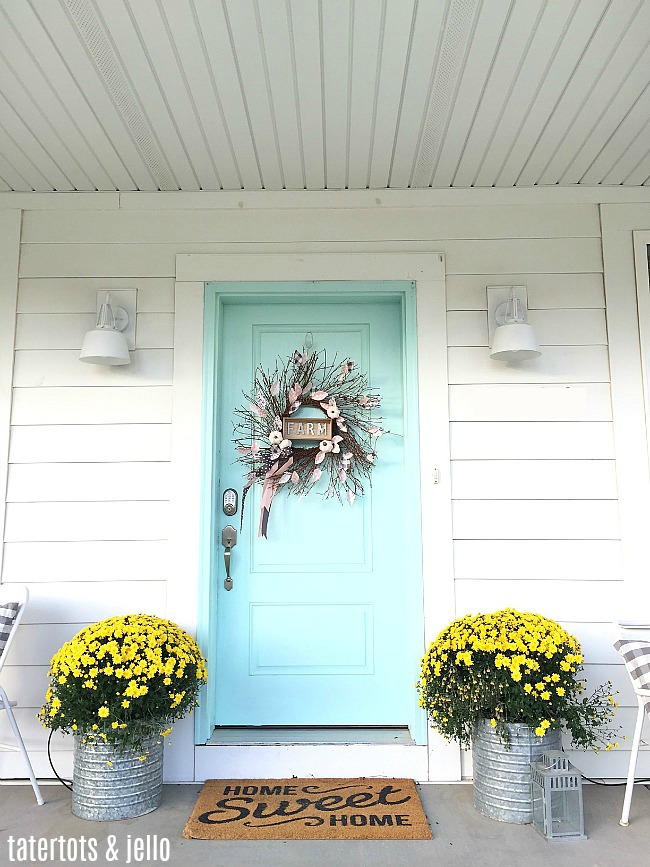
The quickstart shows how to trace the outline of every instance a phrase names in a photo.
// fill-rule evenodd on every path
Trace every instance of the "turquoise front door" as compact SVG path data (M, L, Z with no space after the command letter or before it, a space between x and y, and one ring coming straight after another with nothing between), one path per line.
M206 285L206 315L214 346L213 431L214 477L212 481L212 621L215 652L210 669L213 680L214 724L224 726L408 726L415 740L424 743L425 727L414 687L423 650L423 629L415 347L414 322L414 287L410 284L211 284ZM249 393L257 366L271 371L304 345L307 332L313 336L313 349L326 352L328 360L352 358L382 398L380 426L389 432L379 439L371 486L351 506L323 496L325 484L301 499L281 489L272 502L268 538L258 538L260 485L249 489L242 530L238 514L230 518L223 512L223 491L233 487L241 497L246 474L233 444L233 410L244 403L243 391ZM232 590L226 590L221 530L231 523L239 534L231 555Z

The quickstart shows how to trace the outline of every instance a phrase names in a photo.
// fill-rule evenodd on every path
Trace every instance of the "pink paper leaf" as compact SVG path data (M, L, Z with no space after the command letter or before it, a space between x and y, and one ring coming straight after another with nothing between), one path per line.
M289 390L287 398L290 405L296 402L302 393L302 387L298 383L294 383Z
M311 479L312 483L313 483L317 482L320 478L322 473L321 469L317 467L318 468L315 468L312 474Z
M267 413L266 411L262 409L254 403L250 402L249 404L251 411L263 418L266 417Z
M331 441L334 443L338 443L342 441L343 439L344 438L339 435L334 435L336 436L333 436Z
M255 441L253 441L251 447L251 451L254 455L258 453L260 449L259 444Z
M324 460L325 456L325 452L319 451L316 455L314 461L317 466L319 464Z
M341 468L338 473L338 477L341 483L345 483L346 479L347 479L347 475L344 469L342 468Z
M252 453L252 449L248 447L242 446L241 446L236 449L239 453L244 455Z
M279 394L280 386L280 382L276 380L271 386L270 391L271 396L275 397Z
M349 503L351 507L353 505L356 498L356 496L352 490L348 490L346 494Z
M295 471L291 474L291 480L293 484L297 484L299 482L300 478L299 474Z
M328 395L329 394L325 391L320 390L313 392L312 397L315 401L320 401L327 397Z

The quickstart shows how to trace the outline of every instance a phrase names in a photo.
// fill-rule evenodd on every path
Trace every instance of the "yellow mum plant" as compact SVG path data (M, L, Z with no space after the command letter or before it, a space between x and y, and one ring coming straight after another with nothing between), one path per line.
M199 689L207 680L206 663L194 639L174 623L152 615L134 614L106 619L84 628L62 647L51 660L49 675L50 682L44 705L38 715L45 728L77 733L91 740L99 740L119 747L138 750L146 739L154 735L167 735L173 721L182 717L197 705Z
M578 676L582 668L583 658L579 642L556 622L540 615L507 608L488 614L468 615L452 622L430 646L422 662L421 679L416 686L420 693L420 705L425 708L433 726L445 737L469 746L475 723L482 718L489 719L503 741L508 742L507 723L526 723L541 737L550 729L563 729L571 734L574 745L584 748L605 745L609 750L614 733L608 726L617 705L611 693L611 682L600 686L587 698L583 681Z

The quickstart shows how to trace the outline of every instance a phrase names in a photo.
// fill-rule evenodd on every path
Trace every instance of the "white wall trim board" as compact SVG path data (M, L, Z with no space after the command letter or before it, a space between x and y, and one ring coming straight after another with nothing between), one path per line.
M21 226L22 213L18 210L0 211L0 575L2 574L9 448L15 339Z
M286 190L199 192L170 191L117 193L113 192L0 192L0 209L49 210L105 210L228 209L343 208L369 208L457 206L563 204L650 203L650 190L644 187L600 186L549 186L502 188L441 189L290 191Z
M632 205L603 205L601 209L607 325L609 345L614 433L618 480L620 521L625 573L625 596L617 600L612 612L612 618L634 611L634 601L647 597L647 516L650 512L650 476L648 460L644 395L640 347L633 232L650 229L650 206L646 204Z
M633 232L639 326L640 347L644 388L644 397L646 420L646 433L650 457L650 284L648 252L650 248L650 231Z
M216 279L225 281L378 280L416 280L417 298L420 425L428 439L422 441L421 476L425 605L425 632L430 637L454 616L453 568L451 534L450 479L445 471L434 486L434 467L449 467L447 403L446 333L443 254L390 253L298 254L273 253L248 255L178 255L176 259L176 329L172 449L174 468L172 539L175 568L168 584L168 606L178 620L194 627L197 620L199 525L196 515L199 506L200 474L202 355L202 298L204 281ZM429 770L436 779L460 780L460 753L458 748L431 736L429 742ZM196 747L196 779L202 779L209 772L203 758L207 748Z

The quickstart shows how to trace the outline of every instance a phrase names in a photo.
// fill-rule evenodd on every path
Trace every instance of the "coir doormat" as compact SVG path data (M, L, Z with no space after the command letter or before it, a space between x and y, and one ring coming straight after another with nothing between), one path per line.
M431 839L432 835L413 779L336 778L332 779L292 779L207 780L199 794L194 810L183 832L185 838L224 840L297 839Z

